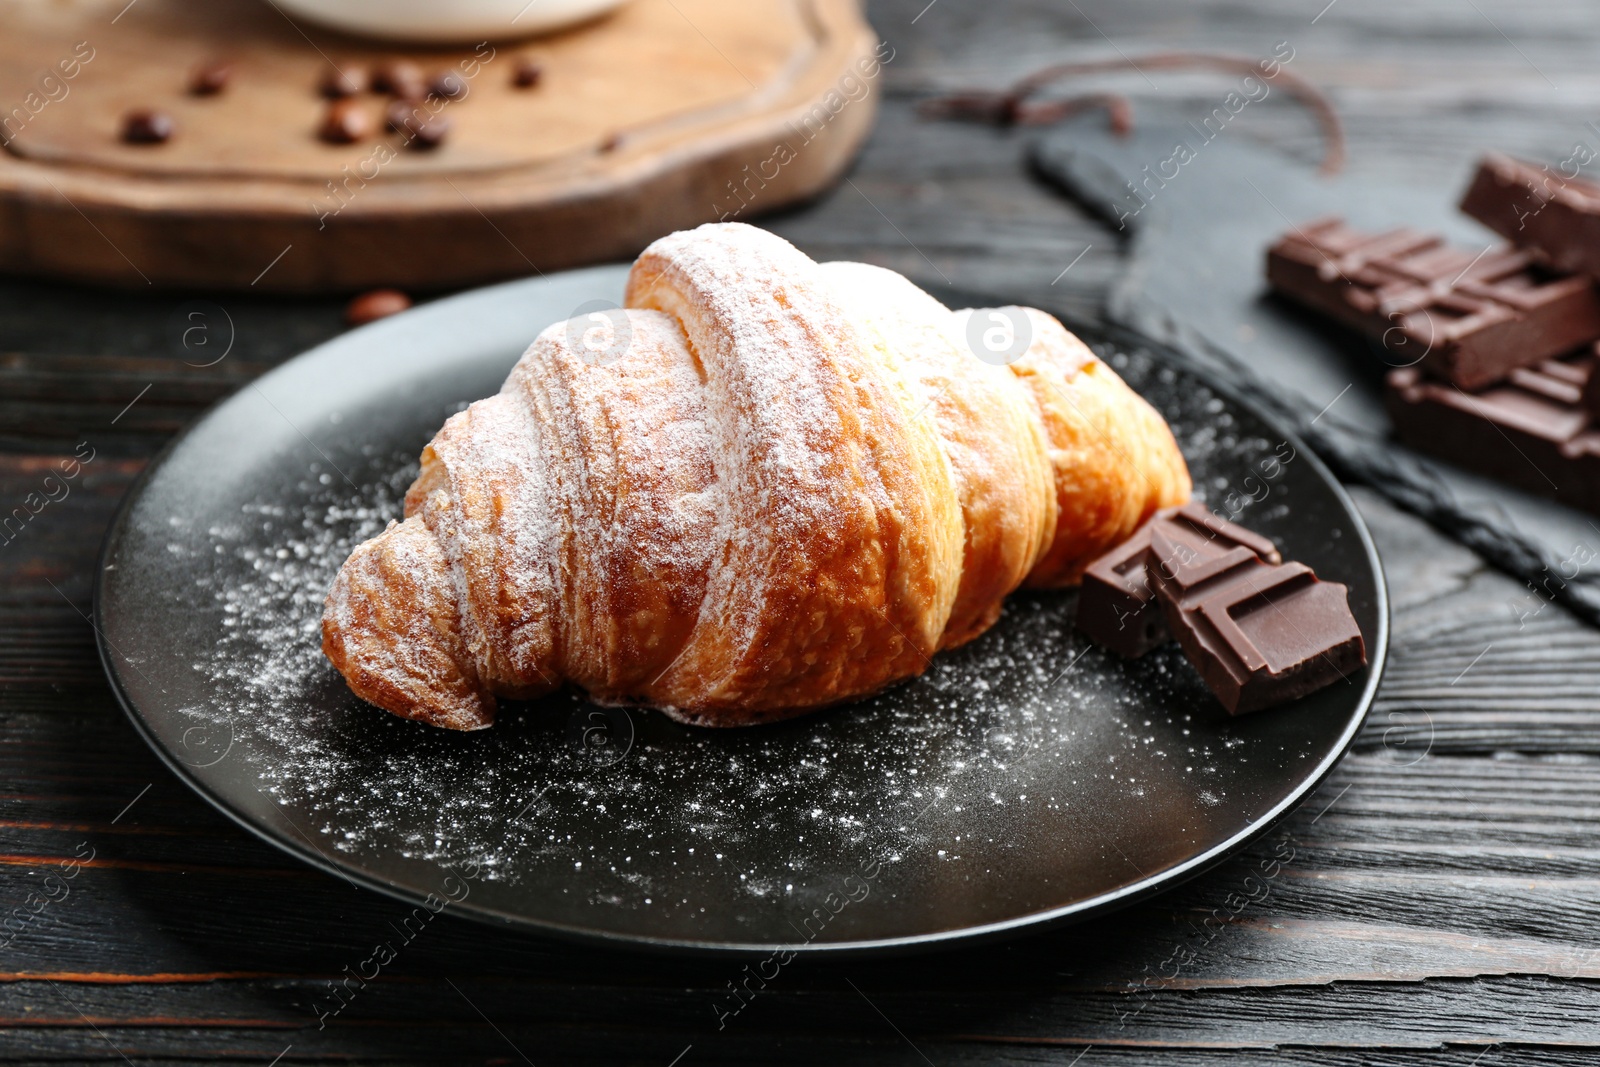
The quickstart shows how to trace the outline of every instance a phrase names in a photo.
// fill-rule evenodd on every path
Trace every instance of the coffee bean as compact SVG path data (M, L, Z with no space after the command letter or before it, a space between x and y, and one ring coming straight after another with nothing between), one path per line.
M150 109L136 109L126 113L123 120L122 139L129 144L159 144L168 141L175 131L175 125L170 115L161 111Z
M232 64L225 61L213 61L195 68L191 76L190 91L193 95L206 96L219 94L227 88L232 76Z
M339 99L359 94L367 88L368 80L366 72L360 68L352 66L342 69L330 65L325 71L319 87L320 94L330 99Z
M345 313L345 321L352 326L363 325L408 309L413 303L405 293L392 289L377 289L357 296L348 304Z
M421 108L413 102L397 100L388 104L385 109L385 117L387 128L392 131L408 135L421 125L425 118Z
M371 85L375 91L387 93L401 99L420 99L426 94L426 82L422 70L414 63L404 60L395 60L381 64L373 70Z
M453 121L444 115L431 116L416 129L411 143L412 147L422 150L437 148L445 139L453 126Z
M453 125L453 121L445 115L430 115L423 106L406 101L393 101L386 110L387 125L391 130L404 134L410 147L422 150L436 148L445 139Z
M372 134L372 120L357 100L350 99L331 100L318 133L321 139L332 144L349 144L367 139Z
M468 91L468 86L465 80L457 73L450 71L446 71L435 76L429 86L429 95L434 97L453 100L458 99L466 95Z
M540 84L543 76L543 68L541 64L528 57L519 57L513 69L512 84L519 88L531 88Z

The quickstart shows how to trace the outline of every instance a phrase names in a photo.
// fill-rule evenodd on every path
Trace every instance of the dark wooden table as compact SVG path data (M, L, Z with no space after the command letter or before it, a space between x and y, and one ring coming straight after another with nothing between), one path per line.
M170 324L191 294L111 294L14 278L0 282L0 514L10 515L81 442L95 453L69 491L0 539L0 911L36 914L0 939L0 1056L39 1062L639 1063L1073 1063L1564 1064L1600 1058L1600 636L1366 491L1355 491L1384 556L1395 606L1393 655L1377 707L1354 751L1301 811L1248 854L1174 893L1082 929L936 957L846 966L801 960L720 1032L713 1007L736 966L612 954L519 938L444 915L324 1029L311 1004L390 932L402 906L301 866L235 828L171 777L130 728L103 680L86 617L94 556L107 520L132 479L172 432L250 377L341 329L340 302L215 297L237 324L229 358L205 370L185 365ZM1349 124L1352 164L1456 191L1474 154L1492 146L1554 161L1600 139L1600 11L1579 0L1325 1L885 0L870 15L897 52L884 77L881 123L852 179L818 204L768 222L816 255L882 262L922 279L1090 315L1119 261L1116 240L1023 173L1023 133L918 122L915 101L942 87L1000 84L1044 62L1194 47L1263 57L1287 39L1298 71L1329 87ZM1311 159L1319 144L1311 119L1280 97L1254 109L1238 131ZM1209 112L1228 86L1215 76L1108 77L1095 83ZM1244 879L1272 855L1291 857L1261 891ZM47 880L72 861L70 882Z

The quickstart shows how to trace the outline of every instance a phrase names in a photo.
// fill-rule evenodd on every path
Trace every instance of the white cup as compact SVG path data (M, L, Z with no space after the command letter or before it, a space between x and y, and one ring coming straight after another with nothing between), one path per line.
M621 5L626 0L274 0L282 8L324 26L352 34L425 43L450 44L521 37L557 29L597 15Z

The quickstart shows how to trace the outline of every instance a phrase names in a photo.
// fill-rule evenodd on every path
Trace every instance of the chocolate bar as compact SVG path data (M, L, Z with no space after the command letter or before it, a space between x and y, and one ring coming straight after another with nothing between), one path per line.
M1462 211L1519 246L1538 250L1555 269L1600 277L1600 184L1562 173L1496 153L1483 157L1460 205Z
M1584 375L1585 381L1581 391L1580 404L1589 414L1592 419L1600 419L1600 374L1590 373ZM1600 341L1591 350L1591 354L1600 360Z
M1477 253L1447 246L1441 238L1402 228L1379 234L1362 233L1330 218L1310 223L1281 238L1268 252L1267 275L1270 285L1286 297L1327 315L1391 349L1400 360L1467 389L1482 388L1504 378L1511 370L1555 357L1600 337L1600 296L1587 276L1554 274L1540 264L1531 252L1504 247Z
M1085 571L1077 609L1076 627L1098 644L1128 658L1138 658L1169 639L1168 629L1145 572L1153 530L1160 525L1175 542L1196 545L1207 542L1235 546L1276 563L1281 559L1271 540L1216 516L1199 503L1193 502L1178 508L1162 509L1145 522L1124 542L1092 563Z
M1192 543L1169 536L1170 526L1153 529L1147 570L1168 627L1213 694L1232 715L1255 711L1303 696L1348 675L1366 663L1363 638L1349 608L1345 585L1322 581L1303 563L1269 563L1243 546L1211 541Z
M1591 428L1593 415L1583 402L1596 360L1592 354L1567 360L1553 360L1514 372L1503 384L1470 394L1448 384L1429 381L1410 368L1389 373L1384 399L1399 439L1410 446L1518 486L1534 494L1549 497L1592 511L1600 512L1600 431Z

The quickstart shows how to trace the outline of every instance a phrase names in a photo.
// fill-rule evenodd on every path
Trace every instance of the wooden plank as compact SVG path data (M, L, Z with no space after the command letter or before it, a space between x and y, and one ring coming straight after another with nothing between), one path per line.
M36 608L59 625L61 620L86 617L92 586L93 570L104 531L128 487L143 468L145 461L101 453L92 443L79 442L87 447L52 455L0 455L0 557L0 610L27 608L21 616L8 616L4 622L26 630L34 627ZM48 631L38 633L38 641L49 641Z
M47 1038L56 1054L94 1049L98 1037L130 1057L198 1053L224 1042L242 1054L270 1057L292 1042L303 1056L382 1050L384 1042L441 1047L457 1040L479 1055L505 1054L505 1040L544 1060L552 1045L597 1050L619 1038L712 1048L719 1042L804 1040L817 1033L887 1047L898 1032L915 1044L1001 1043L1070 1049L1098 1048L1281 1049L1313 1047L1372 1050L1424 1050L1509 1043L1557 1051L1595 1042L1597 991L1593 985L1531 977L1413 983L1347 984L1313 990L1279 989L1270 1000L1251 992L1134 994L1009 988L956 991L940 996L877 983L868 974L814 974L807 992L770 986L718 1031L717 986L632 991L629 1018L614 1018L613 986L529 984L456 975L450 982L380 977L365 987L351 980L343 1009L333 1016L334 995L327 980L222 979L204 986L183 982L164 987L15 981L0 991L0 1015L18 1031ZM324 1012L332 1016L324 1030L315 1027Z

